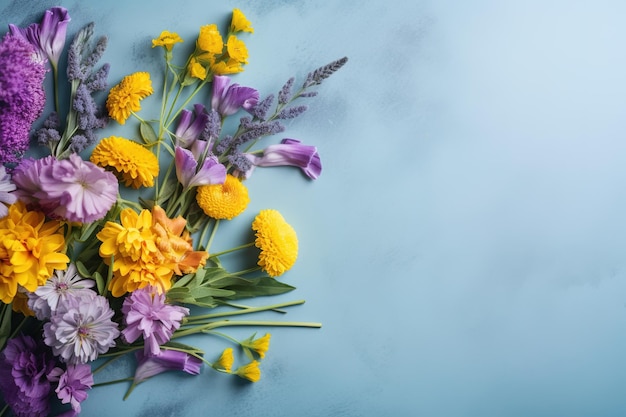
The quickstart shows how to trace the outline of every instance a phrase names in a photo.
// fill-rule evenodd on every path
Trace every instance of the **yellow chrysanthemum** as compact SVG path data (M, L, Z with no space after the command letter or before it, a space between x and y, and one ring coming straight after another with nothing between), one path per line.
M254 33L254 29L252 28L251 23L241 11L240 9L235 8L233 11L230 29L230 31L234 33L239 32L245 32Z
M123 78L121 82L110 90L106 103L107 110L110 117L123 125L126 121L132 112L138 112L141 108L140 101L153 93L153 90L149 73L145 72L137 72Z
M188 67L189 75L194 78L199 78L197 79L204 80L207 76L207 70L197 59L193 58L192 58L190 62Z
M213 368L229 373L231 372L234 361L233 348L226 348L218 359L214 364L213 362Z
M260 380L261 374L258 361L254 360L248 364L240 367L235 371L235 374L252 382L256 382Z
M298 240L295 230L289 225L278 211L269 209L263 210L257 215L252 224L252 228L256 233L255 246L261 249L259 257L258 265L273 278L281 275L292 267L297 259L298 251Z
M243 64L247 64L248 55L248 51L245 43L232 34L228 39L227 44L227 51L230 58L238 62Z
M204 185L197 188L196 200L199 206L204 212L208 216L215 219L226 219L230 220L243 212L250 201L247 188L242 181L231 175L227 174L225 182L222 184Z
M197 46L200 50L214 54L218 54L222 53L224 44L222 37L220 33L216 24L209 25L201 26L199 33L197 41Z
M263 337L253 340L250 338L243 341L241 343L243 347L248 348L254 351L258 354L260 358L264 358L267 351L268 351L270 343L271 334L267 333Z
M154 178L159 174L159 164L158 159L154 154L144 147L137 143L121 137L111 136L100 141L93 151L89 161L112 172L128 186L131 186L136 189L142 186L151 187L154 183Z
M23 203L19 201L9 207L8 215L0 220L0 300L7 304L12 302L16 296L18 289L18 285L31 292L35 291L39 285L43 285L56 269L66 270L69 259L64 252L65 244L63 230L59 221L46 221L44 214L37 211L28 211Z
M174 219L168 219L162 208L155 206L152 211L144 210L138 213L128 207L120 213L120 223L108 222L96 236L102 243L98 252L108 266L113 258L113 278L109 286L112 296L119 297L124 294L149 285L154 287L161 292L165 292L171 288L172 276L194 272L199 267L204 265L209 253L205 251L193 251L190 234L185 229L186 221L181 217Z
M183 40L177 33L173 32L166 31L162 31L158 38L152 40L152 47L162 46L168 51L172 50L174 44L183 42Z

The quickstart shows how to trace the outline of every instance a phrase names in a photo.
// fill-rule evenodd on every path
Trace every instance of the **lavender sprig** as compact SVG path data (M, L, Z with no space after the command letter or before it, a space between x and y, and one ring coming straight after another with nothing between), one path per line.
M328 78L337 71L344 65L347 63L348 59L347 57L343 57L317 69L310 73L308 75L301 89L306 89L314 85L320 85L324 80Z

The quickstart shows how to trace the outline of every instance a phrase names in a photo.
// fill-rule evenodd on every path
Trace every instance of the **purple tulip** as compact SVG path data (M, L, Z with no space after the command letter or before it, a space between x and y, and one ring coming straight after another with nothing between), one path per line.
M184 109L181 114L175 134L177 145L188 148L197 140L205 128L209 120L209 115L202 104L195 104L194 107L193 116L190 110Z
M302 144L299 140L285 138L278 144L268 146L263 152L263 156L259 156L248 154L247 156L254 166L264 167L281 166L298 166L310 179L317 179L321 173L322 169L321 161L316 147ZM246 174L249 176L250 172Z
M249 87L244 87L237 84L230 84L230 78L227 76L214 76L213 83L213 90L211 103L212 109L217 111L223 117L231 115L235 113L241 108L247 111L252 110L256 105L259 99L259 94L257 90Z
M203 363L201 360L185 352L173 350L161 349L158 356L147 356L143 350L139 350L135 353L138 363L135 373L134 379L134 383L137 384L151 377L164 372L172 370L183 371L189 374L194 375L199 374Z
M176 174L179 181L185 189L197 186L215 184L223 184L226 178L226 168L218 160L216 156L212 155L208 155L204 160L199 170L198 167L198 162L193 152L187 149L177 146L175 150L175 158Z

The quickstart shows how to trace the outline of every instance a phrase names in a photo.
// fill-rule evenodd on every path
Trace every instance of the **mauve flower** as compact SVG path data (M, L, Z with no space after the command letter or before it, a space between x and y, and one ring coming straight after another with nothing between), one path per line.
M165 303L165 294L160 294L153 288L149 286L134 291L125 299L122 308L126 328L122 330L122 336L125 341L132 343L143 336L144 342L144 351L147 356L160 354L160 345L169 341L174 331L179 328L182 320L189 313L189 309L182 307Z
M195 104L193 113L186 109L182 111L175 134L177 145L188 149L200 136L206 127L209 120L209 115L206 111L204 106L200 104Z
M285 138L278 144L268 146L263 152L263 156L248 154L245 156L251 161L254 166L264 167L281 166L298 166L310 179L317 179L321 173L322 169L321 161L316 147L302 144L299 140ZM251 173L251 170L245 173L247 178Z
M257 90L249 87L240 86L239 84L230 84L230 77L215 75L213 81L213 88L211 104L213 110L218 111L223 117L231 115L235 113L241 108L247 111L252 110L256 105L259 99L259 94Z
M49 409L49 397L51 386L48 376L55 366L55 361L46 347L36 342L31 336L23 335L9 340L5 348L0 355L0 391L7 404L12 410L15 416L34 417L44 417L48 415Z
M175 158L176 174L179 181L185 189L202 185L219 184L224 183L226 176L226 168L218 160L214 155L210 155L205 158L200 169L198 169L198 163L193 152L187 149L177 146L175 150Z
M36 49L41 61L48 59L53 67L57 66L59 58L63 50L65 44L67 27L71 19L67 10L62 7L53 7L45 12L40 23L34 23L23 29L11 24L8 26L12 35L21 37L31 43Z
M0 43L0 103L3 103L0 107L0 164L18 162L29 145L29 134L32 124L40 115L45 104L45 94L43 88L43 83L45 76L45 69L44 64L33 59L34 49L32 45L23 39L7 34Z
M55 314L51 315L50 322L44 324L44 342L52 348L53 353L63 361L69 364L87 363L96 359L99 354L106 353L110 348L115 346L115 340L119 335L118 324L111 320L115 312L110 308L107 298L93 293L79 297L70 298L63 304L58 305Z
M0 218L5 217L8 213L8 208L4 205L6 204L10 205L16 202L17 196L12 193L16 188L15 184L11 182L11 177L6 171L4 166L0 165L0 203L5 203L0 205Z
M94 292L90 289L95 286L95 281L87 279L83 279L77 272L75 264L71 263L68 267L66 271L56 270L54 276L47 280L45 284L37 288L34 293L29 293L28 307L34 312L37 319L43 321L50 318L56 311L59 304L67 303L69 298L80 297Z
M138 363L135 373L134 379L134 383L137 384L153 376L170 370L183 371L189 374L194 375L199 374L203 363L200 359L185 352L173 350L165 350L161 350L157 356L149 356L140 350L135 353Z
M84 364L79 364L75 365L68 365L65 372L60 368L55 368L51 373L49 379L52 381L58 381L58 385L55 391L63 404L71 403L73 413L68 415L77 415L81 410L81 403L88 397L87 390L91 389L94 382L90 365Z

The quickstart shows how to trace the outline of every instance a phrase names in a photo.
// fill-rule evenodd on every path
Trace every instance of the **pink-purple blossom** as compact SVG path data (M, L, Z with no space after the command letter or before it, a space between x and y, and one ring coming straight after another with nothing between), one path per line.
M209 115L202 104L195 104L193 113L186 109L182 110L180 118L175 132L176 144L184 148L190 148L193 143L197 140L205 129L209 120Z
M41 61L48 59L52 66L56 67L65 44L67 27L71 19L67 10L62 7L53 7L45 12L40 23L33 23L25 28L20 28L12 24L9 25L10 33L15 36L19 36L28 41L35 47Z
M213 79L213 87L211 103L212 109L218 112L223 117L236 113L240 108L250 112L257 105L259 98L259 93L255 88L241 86L236 83L232 84L229 76L220 76L216 75Z
M13 180L16 185L18 197L27 204L34 205L51 217L65 219L73 222L88 223L103 218L116 201L119 187L117 179L113 174L90 162L84 160L76 154L71 154L68 159L59 160L50 156L36 160L24 160L14 171Z
M51 386L48 376L55 366L55 361L47 348L28 335L20 335L8 341L6 346L0 355L0 391L6 403L12 410L15 416L22 417L44 417L48 415L49 409L49 397Z
M264 167L281 166L298 166L310 179L317 179L321 173L322 167L320 157L316 147L302 144L299 140L285 138L278 144L270 145L264 150L262 156L251 154L247 154L246 156L254 166ZM250 170L244 174L248 178L252 170Z
M91 370L91 366L87 364L79 364L75 365L68 365L65 371L58 367L53 370L49 376L50 381L59 381L55 391L62 404L71 404L73 415L77 415L81 410L81 404L88 396L87 392L92 386L94 382Z
M10 205L16 202L17 196L13 192L16 188L15 184L11 182L11 177L6 171L4 166L0 165L0 203L5 203L0 205L0 218L5 217L8 213L8 208L4 205L6 204Z
M55 313L51 316L50 321L44 324L44 342L51 347L55 356L59 356L63 362L70 364L86 363L95 360L99 355L107 352L110 348L115 346L115 340L119 335L118 324L111 320L114 314L106 298L93 292L91 294L70 298L64 303L58 305Z
M205 157L200 168L198 168L198 160L195 158L202 158L202 152L196 156L193 151L177 146L175 149L175 161L176 173L178 180L183 186L183 188L188 189L197 186L215 184L223 184L226 178L226 168L218 161L217 157L213 155L209 155ZM199 143L204 141L195 141Z
M45 104L45 94L43 88L45 73L44 63L34 60L34 48L30 43L18 37L6 34L0 43L0 104L0 164L19 162L29 145L29 135L32 124L40 115Z
M143 337L146 356L158 355L160 351L160 345L169 341L174 331L179 328L182 320L190 312L187 308L165 303L165 294L160 294L149 286L136 290L125 298L122 308L126 327L122 331L122 337L126 342L131 343Z
M161 373L172 370L177 371L182 371L192 375L199 375L202 365L202 360L185 352L174 350L169 350L163 349L159 351L158 355L147 356L144 351L137 351L135 355L138 363L136 369L133 383L137 384L149 378Z

